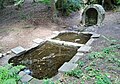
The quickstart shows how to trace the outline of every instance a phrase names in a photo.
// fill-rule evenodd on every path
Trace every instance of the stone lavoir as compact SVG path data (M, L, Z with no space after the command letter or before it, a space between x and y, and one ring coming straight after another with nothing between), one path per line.
M31 70L30 75L31 75L35 78L42 79L46 78L50 78L56 75L58 71L58 69L65 63L63 62L68 62L76 53L77 52L77 48L65 46L60 45L48 42L44 43L43 45L29 51L22 55L15 57L11 58L9 61L9 63L14 63L14 65L24 65L26 66L26 70L23 70L28 73L30 69L30 72Z
M75 69L78 65L76 62L84 56L84 53L86 53L90 52L91 48L90 44L96 39L99 38L100 35L93 32L86 32L68 31L54 31L52 35L49 37L45 39L42 39L38 38L33 40L33 44L28 47L29 48L24 48L20 46L11 49L12 52L8 54L6 54L1 58L0 59L1 64L2 62L2 66L3 66L8 63L13 63L13 65L17 65L21 64L26 66L26 68L19 72L19 75L21 78L19 82L26 83L26 82L30 84L42 84L45 78L49 78L53 81L55 81L60 80L62 76L64 73ZM65 40L66 39L68 40Z

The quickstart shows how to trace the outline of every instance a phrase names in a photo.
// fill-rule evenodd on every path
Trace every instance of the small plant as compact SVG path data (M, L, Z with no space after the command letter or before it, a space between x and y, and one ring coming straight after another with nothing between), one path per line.
M79 67L82 67L86 64L82 61L79 61L78 64Z
M118 54L114 51L117 49L119 49L120 45L113 45L108 47L107 47L103 49L99 52L93 52L88 55L89 59L90 60L94 60L92 59L98 58L103 59L109 56L110 56Z
M99 73L95 76L96 79L95 84L112 84L111 80L110 80L105 73L104 75Z
M82 70L78 69L74 69L76 70L73 70L69 72L66 73L66 75L73 76L79 78L82 76Z
M44 79L43 82L43 84L56 84L54 82L49 79Z
M16 74L22 69L26 67L21 65L20 65L12 67L12 64L9 64L3 67L2 65L0 68L0 84L17 84L17 81L21 78Z

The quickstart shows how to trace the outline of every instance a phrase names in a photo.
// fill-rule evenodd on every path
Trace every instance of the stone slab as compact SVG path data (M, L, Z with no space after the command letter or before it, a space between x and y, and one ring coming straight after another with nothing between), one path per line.
M30 45L30 47L25 50L28 51L39 46L41 44L36 43L32 43L34 44Z
M0 52L0 58L4 57L3 56L2 52L1 54Z
M24 84L20 81L19 80L17 84Z
M48 41L54 43L67 46L79 47L84 46L84 44L80 44L71 42L64 41L54 40L49 39Z
M81 59L81 58L84 54L85 53L81 53L77 52L79 53L74 54L76 55L68 62L75 63L80 59Z
M38 38L36 39L35 39L32 41L38 44L43 43L45 41L43 39Z
M35 78L34 78L28 82L30 83L28 84L43 84L43 81L41 80L39 80Z
M95 32L81 32L79 33L86 34L95 34Z
M95 39L91 38L85 45L89 46L90 45L92 44Z
M51 78L51 80L55 82L59 80L61 80L59 79L63 76L61 75L63 74L59 73L58 74Z
M21 77L22 77L27 74L23 71L21 71L21 73L20 71L18 75Z
M80 58L79 56L75 56L68 62L72 63L76 63Z
M57 37L55 36L58 36L58 34L54 34L48 37L46 37L46 41L47 40Z
M75 69L76 67L77 69L78 64L68 63L70 62L65 62L58 70L58 72L63 73L68 72Z
M57 34L57 35L61 32L57 31L53 31L53 34Z
M81 52L86 53L90 51L91 47L92 46L83 46L79 48L78 51L79 52Z
M26 51L23 47L19 46L10 50L12 51L12 52L18 55L24 53Z
M94 34L90 37L93 38L99 38L100 36L100 34Z
M80 57L84 55L84 53L79 53L79 52L74 55L76 56L80 56Z
M27 74L23 76L20 80L24 83L29 82L33 77L29 75L28 76Z

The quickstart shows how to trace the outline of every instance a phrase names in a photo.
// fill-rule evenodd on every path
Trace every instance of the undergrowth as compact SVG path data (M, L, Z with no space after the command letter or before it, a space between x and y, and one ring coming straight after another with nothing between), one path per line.
M119 50L120 48L120 44L115 44L113 43L117 41L115 39L114 41L112 40L113 41L112 45L108 46L110 47L105 47L105 48L98 52L93 52L87 55L87 59L86 60L84 59L79 61L78 64L79 65L77 69L71 71L66 73L66 75L75 77L79 79L80 80L80 84L85 84L86 82L87 80L87 82L92 81L89 83L94 84L118 84L120 83L119 78L119 74L117 74L120 70L120 56L119 58L120 54ZM114 72L116 73L113 73Z
M9 65L1 66L0 67L0 84L18 84L18 81L20 78L21 77L16 74L22 69L25 68L25 67L21 65L15 66L13 68L12 64L7 64Z

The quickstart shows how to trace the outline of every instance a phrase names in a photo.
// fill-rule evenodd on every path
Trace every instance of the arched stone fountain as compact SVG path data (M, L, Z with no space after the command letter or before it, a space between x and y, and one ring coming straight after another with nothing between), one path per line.
M82 15L82 21L83 25L89 26L96 25L100 25L104 19L105 17L105 12L104 8L100 5L96 4L93 4L89 5L85 7L83 12Z

